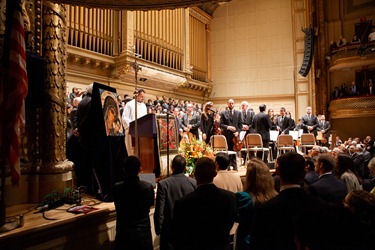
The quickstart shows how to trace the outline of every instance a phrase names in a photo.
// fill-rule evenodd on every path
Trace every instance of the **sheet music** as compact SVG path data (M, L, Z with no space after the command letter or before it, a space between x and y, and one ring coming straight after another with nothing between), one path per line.
M270 130L270 141L277 141L277 138L279 134L279 131L274 130Z
M298 134L299 139L303 133L303 129L300 129L298 131L299 133Z
M246 131L240 131L239 136L240 141L243 141L244 137L245 139Z
M297 140L299 137L299 131L289 131L289 134L292 135L293 139L293 140Z

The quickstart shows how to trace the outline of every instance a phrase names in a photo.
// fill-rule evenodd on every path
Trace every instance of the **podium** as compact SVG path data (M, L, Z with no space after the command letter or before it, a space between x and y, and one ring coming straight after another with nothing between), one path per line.
M160 160L158 144L158 132L156 118L156 114L148 114L144 116L137 119L138 137L138 145L136 145L139 159L140 159L143 173L155 173L157 177L160 172ZM129 124L129 132L132 137L135 137L135 120Z

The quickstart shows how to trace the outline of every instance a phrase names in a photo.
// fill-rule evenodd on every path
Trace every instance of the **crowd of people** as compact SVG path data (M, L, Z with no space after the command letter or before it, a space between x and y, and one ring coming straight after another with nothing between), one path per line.
M344 153L333 154L329 153L322 153L309 157L293 152L289 152L279 156L276 161L276 176L272 176L267 165L258 158L254 157L247 164L246 176L242 179L232 171L225 171L231 161L226 153L218 153L214 159L203 157L197 160L194 179L183 174L186 166L186 160L180 155L175 156L172 162L173 174L158 183L155 205L155 212L153 216L155 233L160 236L160 249L220 249L224 250L233 249L372 249L375 243L375 194L363 189L363 180L353 167L353 157ZM149 211L153 204L153 187L137 177L142 165L136 156L131 156L123 165L128 177L122 182L115 185L114 193L117 218L115 249L153 249ZM370 172L374 174L375 158L369 164ZM317 177L312 179L311 171Z
M359 85L354 81L351 82L350 86L348 86L344 81L340 86L336 86L331 94L331 99L337 99L346 97L357 96L372 96L375 94L375 90L374 88L372 79L367 79L369 80L365 82L364 86Z
M180 154L173 158L171 167L174 174L158 182L156 197L152 185L140 180L138 175L141 171L142 164L136 156L128 156L123 164L125 175L124 180L113 187L113 195L117 213L115 249L153 249L149 210L155 204L154 223L155 234L160 235L160 249L326 249L342 247L346 249L370 249L374 246L375 198L375 144L369 135L362 141L358 138L350 138L343 142L337 136L335 147L329 151L330 124L323 115L317 116L312 113L311 107L307 107L306 114L295 122L290 113L283 107L276 113L262 104L256 113L246 101L242 102L238 111L232 98L228 100L226 109L218 113L211 101L201 105L186 101L176 101L164 98L144 103L145 90L138 90L135 98L129 99L123 107L122 116L123 124L135 119L133 111L135 103L144 106L143 115L152 112L169 112L175 114L180 134L188 133L209 143L212 135L220 133L226 137L229 148L233 146L233 138L238 137L240 133L257 133L261 135L264 147L268 147L270 140L270 130L274 130L281 134L287 134L292 130L299 130L326 138L309 150L307 154L291 152L278 155L275 165L276 173L272 175L267 164L267 157L262 157L261 153L242 163L246 165L246 177L241 179L235 171L226 171L230 169L237 169L237 162L225 153L217 153L214 159L203 157L197 160L194 178L185 176L186 161ZM84 103L77 104L80 97L74 97L72 101L73 109L71 113L74 126L78 126L82 119L82 111L78 107L87 104L88 92L83 97ZM71 134L79 139L82 135L76 127ZM124 121L127 114L133 115L131 119Z

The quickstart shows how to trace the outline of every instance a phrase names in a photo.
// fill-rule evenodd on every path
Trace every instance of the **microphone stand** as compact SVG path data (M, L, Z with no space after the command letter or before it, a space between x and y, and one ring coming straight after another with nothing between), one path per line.
M170 176L169 165L169 148L170 144L169 139L169 116L173 116L175 115L168 113L170 112L166 112L167 118L166 116L167 130L167 139L166 137L167 141L167 174L168 178Z

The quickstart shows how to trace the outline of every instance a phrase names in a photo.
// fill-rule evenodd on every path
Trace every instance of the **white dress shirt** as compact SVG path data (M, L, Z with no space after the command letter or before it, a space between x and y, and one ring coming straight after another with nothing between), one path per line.
M122 116L122 122L125 129L127 129L128 128L130 123L135 120L135 99L134 99L130 101L125 105ZM137 119L146 115L147 114L147 110L146 105L142 102L137 102Z

